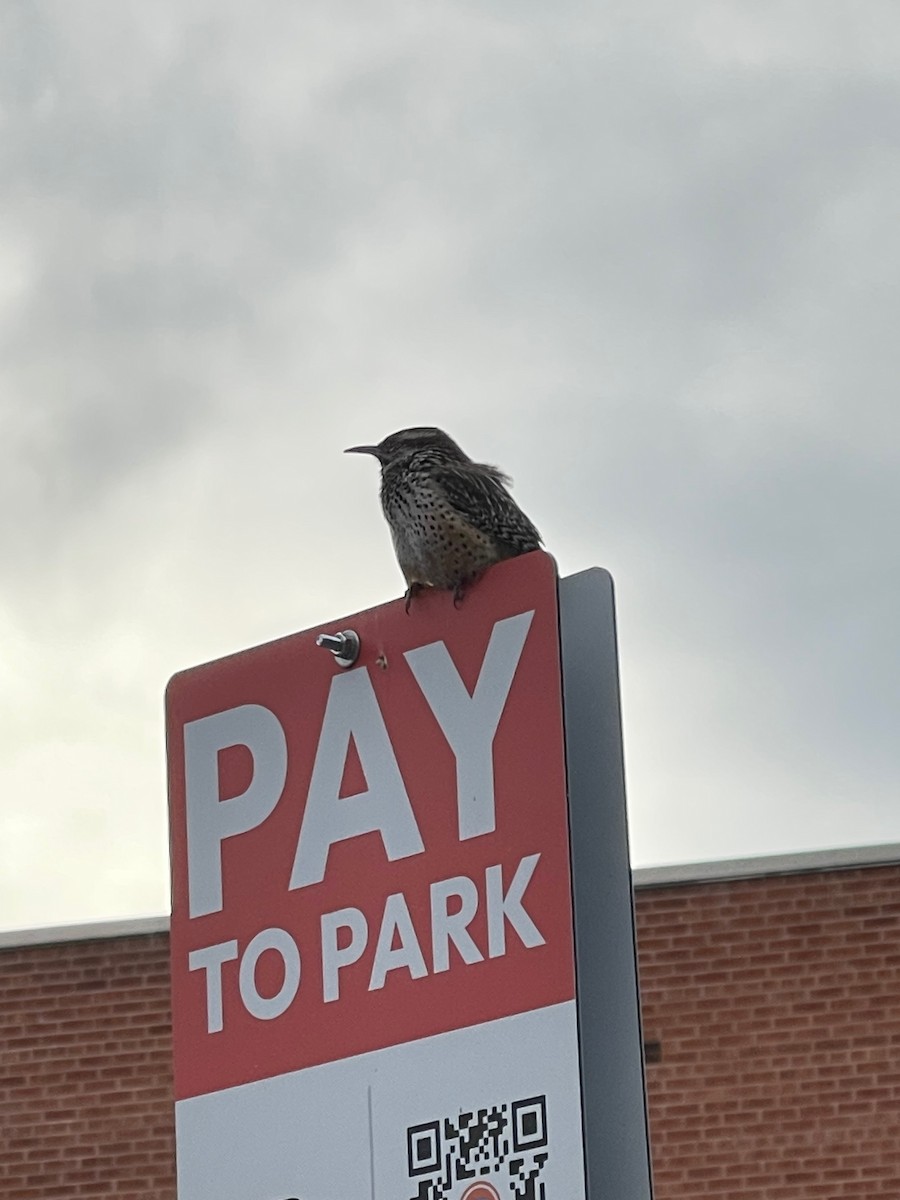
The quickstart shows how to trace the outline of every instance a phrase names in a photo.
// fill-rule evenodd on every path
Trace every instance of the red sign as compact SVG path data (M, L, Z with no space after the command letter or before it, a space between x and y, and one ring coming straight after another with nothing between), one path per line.
M455 608L449 592L422 593L406 614L402 600L181 673L169 683L167 707L173 886L172 959L176 1099L183 1099L574 999L574 977L555 565L538 551L492 568ZM362 640L359 660L347 670L315 642L318 633L353 628Z

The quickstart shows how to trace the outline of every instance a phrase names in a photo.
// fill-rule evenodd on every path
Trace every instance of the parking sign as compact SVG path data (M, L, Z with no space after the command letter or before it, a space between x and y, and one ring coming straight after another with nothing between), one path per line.
M540 551L492 568L456 608L449 593L425 593L405 612L402 600L329 624L327 631L351 628L360 637L360 657L347 669L315 643L320 629L294 635L179 674L169 684L167 707L173 887L172 970L178 1175L180 1200L342 1200L346 1197L423 1200L547 1200L585 1197L585 1158L557 588L554 560Z

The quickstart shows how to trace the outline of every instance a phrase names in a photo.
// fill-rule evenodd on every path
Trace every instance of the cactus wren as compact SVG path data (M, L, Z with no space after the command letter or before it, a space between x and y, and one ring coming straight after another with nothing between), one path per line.
M345 452L370 454L378 459L382 469L381 500L401 569L407 582L406 610L415 594L426 586L452 590L458 606L468 584L493 563L538 549L541 541L538 531L513 500L506 487L510 480L496 467L473 462L445 432L433 427L416 427L395 432L376 445L353 446Z

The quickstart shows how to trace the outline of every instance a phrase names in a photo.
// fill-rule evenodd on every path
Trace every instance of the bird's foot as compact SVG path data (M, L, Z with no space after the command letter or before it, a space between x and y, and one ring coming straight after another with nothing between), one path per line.
M419 582L411 582L407 588L405 604L405 610L407 614L409 614L412 598L425 588L426 585Z
M454 607L460 609L464 597L468 591L481 577L484 573L484 569L479 569L459 580L456 584L453 590L453 599Z

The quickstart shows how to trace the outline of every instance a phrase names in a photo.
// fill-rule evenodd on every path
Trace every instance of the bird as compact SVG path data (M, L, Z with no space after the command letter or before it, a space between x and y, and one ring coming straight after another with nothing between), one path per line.
M344 452L373 455L381 465L381 505L389 526L398 562L407 584L406 613L414 596L424 588L449 589L458 608L469 585L492 564L539 549L542 539L537 529L508 492L509 479L498 467L472 461L449 435L435 427L413 427L394 432L376 444L350 447Z

